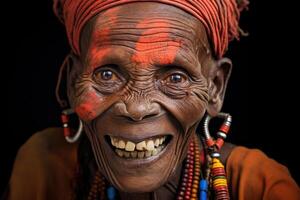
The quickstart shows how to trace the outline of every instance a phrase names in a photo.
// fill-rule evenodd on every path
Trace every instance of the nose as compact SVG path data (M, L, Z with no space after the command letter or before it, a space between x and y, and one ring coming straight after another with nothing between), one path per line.
M161 108L161 107L158 103L154 102L133 101L128 102L119 102L115 104L115 113L117 116L121 116L126 118L132 121L141 121L145 119L157 116L162 113Z

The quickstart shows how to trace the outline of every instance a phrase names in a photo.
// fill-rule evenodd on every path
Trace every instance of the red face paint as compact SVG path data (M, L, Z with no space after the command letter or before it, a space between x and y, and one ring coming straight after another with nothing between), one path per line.
M176 55L180 48L180 40L170 37L170 24L164 21L152 19L146 19L142 21L137 25L137 29L146 29L142 34L136 44L136 48L137 52L132 56L132 62L139 63L149 63L153 62L158 63L162 65L170 64L174 62Z
M95 26L95 31L93 31L91 45L89 49L90 49L88 53L89 57L88 59L89 61L89 66L92 66L93 68L92 70L98 66L99 61L103 60L106 56L108 56L111 51L111 49L98 49L100 48L98 47L111 40L110 39L111 28L117 21L117 14L119 10L119 8L111 8L103 13L101 17L102 18L97 19L97 20L96 24L100 24L103 26L99 27ZM100 22L105 18L107 22L104 24Z
M99 108L100 104L101 106L102 98L98 95L97 95L96 91L93 90L89 90L89 91L82 95L81 96L83 97L78 103L75 108L75 111L82 120L86 121L90 121L94 119L98 116Z

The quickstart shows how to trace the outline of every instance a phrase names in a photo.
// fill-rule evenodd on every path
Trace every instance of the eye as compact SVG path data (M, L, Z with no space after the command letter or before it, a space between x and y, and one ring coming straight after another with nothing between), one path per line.
M103 69L95 71L94 76L97 79L95 80L102 81L113 81L118 80L118 75L117 77L116 73L111 70L107 69Z
M109 70L104 70L106 71L102 71L101 74L101 78L104 80L108 80L112 79L114 74L113 73L113 72Z
M174 83L172 84L182 83L186 81L186 76L183 75L179 73L174 73L170 75L167 77L167 82Z

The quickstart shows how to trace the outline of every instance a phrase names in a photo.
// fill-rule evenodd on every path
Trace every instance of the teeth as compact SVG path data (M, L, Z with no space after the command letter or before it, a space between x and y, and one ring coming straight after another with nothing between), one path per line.
M123 157L123 151L118 149L116 149L116 153L121 157Z
M130 141L129 140L126 144L125 150L128 151L134 151L136 145L132 142Z
M112 137L110 137L111 141L111 143L114 147L115 145L114 138Z
M127 159L128 158L130 157L130 153L125 151L124 150L124 155Z
M150 151L154 150L154 144L153 140L148 140L147 143L147 147L146 147L148 151Z
M143 158L145 153L146 152L138 152L138 158Z
M125 141L122 139L117 138L113 137L110 137L111 144L115 147L116 147L115 151L118 156L128 158L146 158L157 155L157 154L161 152L165 146L164 141L165 143L166 137L167 136L163 136L163 137L147 140L142 141L136 144L134 142L130 141Z
M155 147L158 147L160 143L160 139L158 138L157 138L154 143Z
M149 151L134 151L130 152L118 149L115 149L115 153L116 152L118 156L126 158L140 158L138 159L147 158L152 156L156 156L159 152L160 153L164 147L160 147L162 146L159 147L154 149L155 150Z
M124 149L125 147L125 142L123 140L119 140L117 147L121 149Z
M141 151L146 149L146 142L145 141L141 141L143 142L139 142L136 146L136 149Z
M161 145L164 141L164 137L159 139L159 144Z
M155 149L152 151L152 156L153 156L157 155L158 151L159 150Z
M145 155L146 158L151 156L152 152L153 151L147 151L146 150Z
M162 150L162 146L158 146L160 147L157 147L157 151L160 152Z
M137 151L134 151L130 153L131 157L136 158L138 153Z

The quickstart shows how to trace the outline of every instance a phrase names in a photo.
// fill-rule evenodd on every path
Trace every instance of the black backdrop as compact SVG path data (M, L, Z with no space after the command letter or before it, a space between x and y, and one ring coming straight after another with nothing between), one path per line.
M271 4L266 1L262 3L252 0L249 11L244 12L241 19L241 26L245 31L250 33L249 37L243 38L238 42L234 42L230 45L231 51L227 54L233 61L234 67L223 110L232 114L234 120L229 141L252 148L258 148L262 150L269 156L275 159L289 168L294 178L300 183L298 143L297 139L298 129L297 117L291 116L297 112L297 79L295 71L297 55L297 50L292 51L290 46L297 46L295 24L289 26L293 14L282 5L275 7L274 2ZM10 14L3 19L11 24L5 30L9 37L3 39L9 41L9 66L5 65L8 71L6 75L9 81L5 81L8 91L4 94L4 98L7 102L4 107L9 110L2 116L6 119L1 136L0 194L8 181L15 156L19 147L35 132L50 126L59 126L59 115L60 111L55 99L54 92L58 69L69 49L63 27L52 13L52 4L51 0L37 1L22 1L14 4L13 18ZM289 15L283 14L283 10Z

